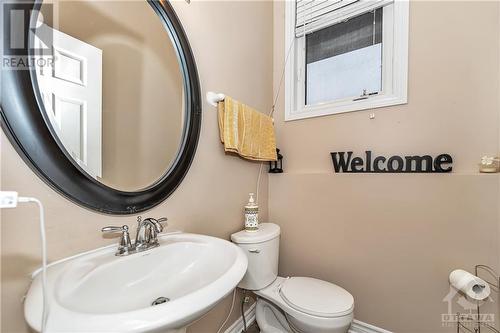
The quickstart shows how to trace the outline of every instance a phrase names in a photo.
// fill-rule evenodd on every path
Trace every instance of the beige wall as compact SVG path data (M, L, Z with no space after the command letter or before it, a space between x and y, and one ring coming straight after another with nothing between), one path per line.
M188 5L182 0L173 4L189 38L196 59L204 95L207 90L221 91L263 110L268 110L272 102L272 33L272 2L215 2L195 1ZM226 156L219 141L215 109L204 102L202 131L198 148L192 167L179 188L163 204L142 215L170 217L170 229L178 229L225 238L242 227L242 208L248 197L248 192L254 191L259 166L232 156ZM48 249L50 260L62 258L87 250L117 242L102 237L99 229L107 225L135 224L135 216L115 217L101 215L81 208L63 198L42 182L23 162L2 133L1 146L1 189L6 190L18 190L22 195L39 197L45 204L47 221ZM7 333L26 332L21 300L29 284L28 276L40 263L37 212L36 207L24 206L12 210L2 210L1 233L2 277L1 292L2 316L1 331ZM229 297L202 320L192 326L189 332L215 332L227 313L230 301ZM264 177L260 203L263 219L267 218L267 177ZM236 318L238 311L234 311L232 318ZM218 42L214 42L213 36L218 36Z
M280 275L309 275L335 282L349 290L355 296L355 318L395 332L406 333L455 332L454 328L442 328L440 315L447 312L447 305L442 300L448 293L448 274L452 269L461 267L472 271L474 264L484 263L499 269L499 175L478 175L477 164L482 155L498 155L499 75L499 2L464 1L460 2L414 1L410 3L409 100L407 105L288 122L284 122L283 97L276 113L277 141L285 157L285 174L269 176L269 202L270 220L282 226ZM380 154L431 153L451 153L454 158L454 173L450 175L416 175L334 174L329 152L349 150L362 154L368 148ZM274 80L276 89L284 57L284 2L276 2L274 6L275 27ZM371 111L377 116L373 121L368 118ZM498 307L489 309L499 316Z
M471 270L476 263L486 263L500 269L498 204L500 200L499 175L480 175L476 173L478 159L485 154L496 155L499 151L498 111L499 105L499 4L494 2L412 2L410 12L410 63L409 101L407 105L374 110L377 118L370 120L366 111L284 123L282 97L275 116L279 145L285 156L285 174L269 176L269 219L282 226L280 274L313 276L341 284L356 297L355 318L396 332L409 333L454 332L453 328L441 328L440 315L448 310L443 300L448 292L447 276L451 269L459 267ZM185 27L196 57L204 90L222 91L262 109L268 109L272 99L272 5L268 2L173 2ZM254 188L258 166L224 155L219 144L214 110L205 104L202 135L194 164L178 190L163 204L152 210L148 215L170 217L172 227L226 238L241 227L241 208L248 192ZM110 224L134 223L134 217L108 217L79 208L48 188L25 166L2 134L2 189L17 189L23 194L40 197L47 206L49 253L52 260L115 242L101 238L99 228ZM20 299L29 284L27 276L39 263L38 238L35 207L26 207L2 211L2 332L25 332ZM360 153L368 147L381 154L450 152L454 157L455 173L450 175L354 175L333 173L329 151L351 149ZM274 85L276 89L283 61L283 1L274 3ZM227 300L191 328L191 332L215 332L230 305ZM262 193L260 200L265 219L267 193ZM223 36L220 43L214 43L212 36Z

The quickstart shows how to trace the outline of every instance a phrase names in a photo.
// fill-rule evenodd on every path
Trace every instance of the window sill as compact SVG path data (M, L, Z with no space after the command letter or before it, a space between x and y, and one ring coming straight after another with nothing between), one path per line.
M342 113L359 111L405 104L407 103L407 96L385 95L379 95L381 96L371 97L365 100L357 101L353 101L351 100L333 103L328 103L311 106L306 106L298 110L287 110L285 117L285 121L290 121L309 118L338 114Z

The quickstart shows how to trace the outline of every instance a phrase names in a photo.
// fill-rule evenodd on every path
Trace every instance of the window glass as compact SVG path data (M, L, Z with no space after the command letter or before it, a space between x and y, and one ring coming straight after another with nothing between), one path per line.
M353 99L366 94L373 94L382 91L382 26L383 12L381 8L371 12L352 18L345 22L342 22L306 35L306 76L305 83L306 87L305 104L310 105L349 98Z

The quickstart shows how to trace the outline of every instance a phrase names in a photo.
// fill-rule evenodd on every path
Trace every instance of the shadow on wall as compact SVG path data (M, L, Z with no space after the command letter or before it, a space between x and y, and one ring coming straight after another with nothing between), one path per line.
M13 281L18 281L26 278L26 267L33 267L32 272L33 271L40 266L40 257L34 257L18 254L13 255L7 255L2 257L1 267L3 272L2 275L2 283Z

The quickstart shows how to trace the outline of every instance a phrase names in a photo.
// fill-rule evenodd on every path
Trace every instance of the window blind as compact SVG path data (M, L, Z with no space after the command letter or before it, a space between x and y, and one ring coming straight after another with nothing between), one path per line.
M304 35L324 28L339 22L349 16L354 14L358 15L393 2L393 0L295 0L296 4L295 35L299 37Z

